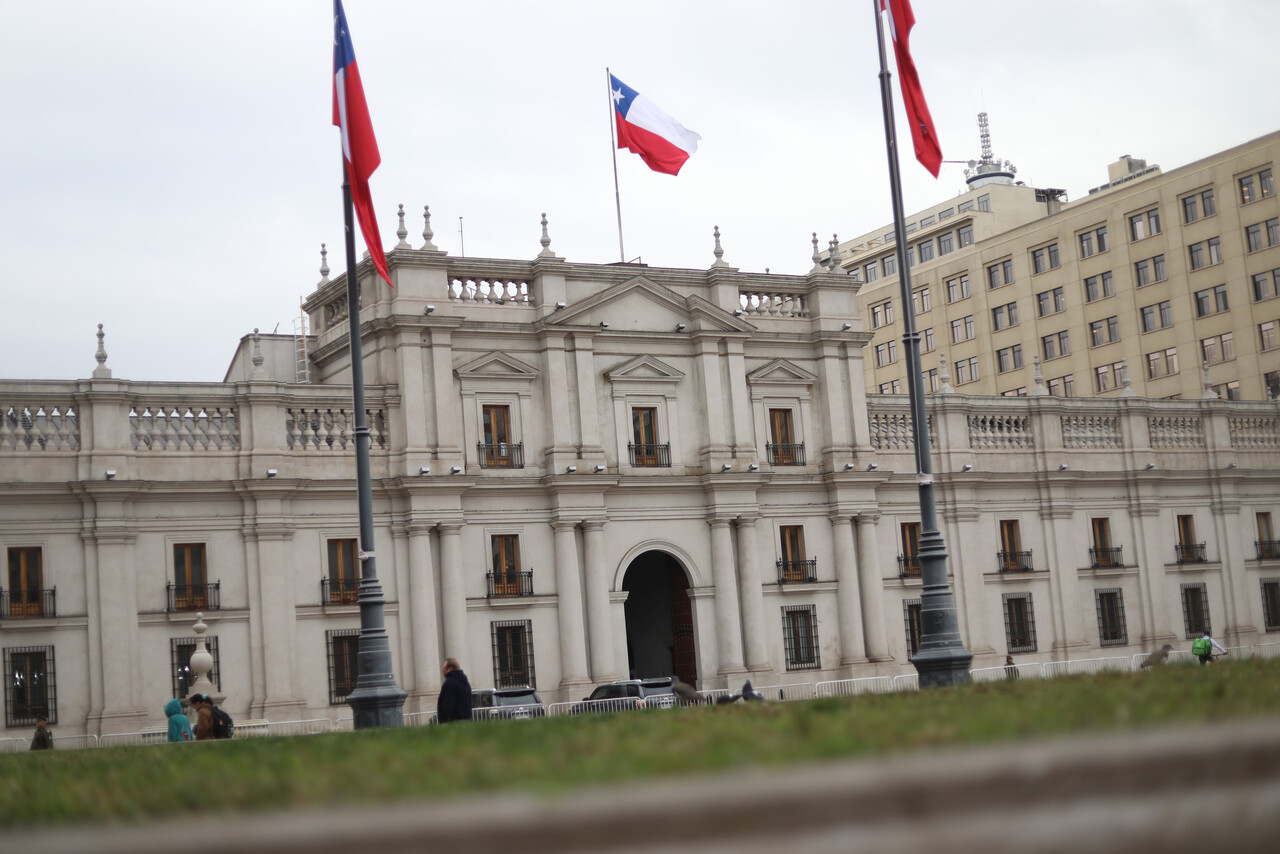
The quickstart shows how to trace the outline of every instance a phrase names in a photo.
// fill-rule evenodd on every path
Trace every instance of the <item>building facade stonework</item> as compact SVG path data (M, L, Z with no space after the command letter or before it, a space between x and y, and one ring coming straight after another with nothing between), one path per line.
M917 492L906 398L866 393L863 362L873 338L856 304L861 283L818 267L806 276L744 274L717 256L709 270L569 263L551 253L547 237L533 262L459 258L402 243L388 255L394 291L361 265L361 310L378 562L396 676L411 711L433 709L443 657L458 657L476 687L533 684L547 700L576 700L610 679L675 673L701 688L771 686L907 672L918 633ZM0 614L6 727L26 730L36 714L48 714L63 732L125 733L161 723L163 702L186 691L196 611L204 615L217 688L233 717L281 721L349 714L342 703L354 680L359 564L345 278L327 272L306 302L310 337L245 336L222 383L132 382L112 376L102 347L89 380L0 382L0 548L9 560ZM1261 401L1110 399L972 397L947 387L929 399L941 517L963 635L975 665L1136 654L1209 626L1224 645L1251 643L1280 628L1280 547L1270 525L1280 510L1280 428L1275 404Z

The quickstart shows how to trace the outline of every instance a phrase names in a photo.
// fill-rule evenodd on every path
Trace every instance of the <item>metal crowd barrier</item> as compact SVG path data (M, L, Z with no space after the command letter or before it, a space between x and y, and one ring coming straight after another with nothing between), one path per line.
M876 676L850 679L819 682L815 686L815 696L823 697L852 696L867 693L887 693L894 690L893 676Z

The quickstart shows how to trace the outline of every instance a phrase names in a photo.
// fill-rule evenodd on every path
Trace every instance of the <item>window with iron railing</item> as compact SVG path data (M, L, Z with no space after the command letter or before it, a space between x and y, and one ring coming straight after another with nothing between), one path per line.
M487 598L508 598L528 596L533 596L532 581L532 571L491 571L486 574L488 589Z
M329 701L331 705L345 704L348 696L356 687L358 677L359 629L326 630L326 640L328 667Z
M805 560L777 560L778 580L780 584L800 582L816 582L816 557Z
M771 443L766 443L766 449L770 465L787 466L802 466L806 464L804 443L779 444Z
M1000 572L1004 573L1015 572L1033 572L1032 550L1021 550L1019 551L1001 551L997 553L997 558Z
M783 606L782 611L784 646L787 670L821 669L816 614L816 605L803 605L801 606Z
M1100 646L1111 646L1127 644L1127 629L1124 612L1123 595L1121 588L1095 589L1095 601L1097 610Z
M1280 559L1280 540L1259 540L1255 542L1258 559Z
M1122 546L1113 546L1115 547L1089 548L1091 568L1100 569L1119 567L1123 567Z
M670 444L633 444L629 443L628 448L630 459L630 464L634 467L670 467Z
M1276 540L1273 529L1271 512L1267 511L1257 512L1255 516L1258 538L1255 542L1258 559L1273 559L1280 558L1280 541Z
M190 611L220 608L219 595L220 583L208 584L206 573L206 549L204 543L178 543L173 545L174 561L174 581L168 585L168 611Z
M28 589L22 590L0 589L0 619L24 619L56 616L56 588L44 589Z
M523 450L523 443L504 443L491 444L479 443L477 447L477 453L481 468L497 468L518 469L524 467Z
M495 688L519 687L526 686L536 689L536 680L531 620L512 621L496 621L491 624L494 682Z
M322 580L322 604L327 605L355 604L358 594L360 569L357 558L357 542L355 538L338 538L327 540L328 576Z
M323 578L321 582L321 605L352 605L357 604L359 591L359 580L355 578Z
M779 528L780 535L781 557L777 562L780 583L812 581L816 580L816 561L808 560L805 550L803 525L784 525Z
M220 581L212 583L195 585L191 584L176 584L171 582L167 584L167 612L214 610L220 610Z
M33 726L39 718L45 718L50 725L57 725L57 707L54 646L6 647L3 652L4 666L5 726L10 727Z
M1037 646L1031 593L1008 593L1003 595L1003 605L1008 653L1036 652Z
M1175 547L1175 563L1180 564L1201 563L1206 562L1206 543L1178 543Z
M899 578L917 578L921 577L921 563L918 555L899 555L898 559Z
M0 618L22 618L51 617L56 616L56 590L43 588L43 572L42 547L13 547L8 549L8 589L0 589Z
M1181 584L1181 592L1184 620L1185 637L1190 638L1198 637L1207 632L1211 632L1210 615L1205 583Z
M1261 583L1264 617L1264 630L1268 632L1280 631L1280 579L1262 579Z
M906 640L908 652L908 660L917 654L921 640L921 619L922 599L904 599L903 605Z

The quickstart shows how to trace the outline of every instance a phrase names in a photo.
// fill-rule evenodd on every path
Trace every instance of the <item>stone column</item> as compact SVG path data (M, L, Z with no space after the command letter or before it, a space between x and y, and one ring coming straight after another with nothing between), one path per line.
M560 638L562 687L585 684L589 683L584 637L582 589L580 583L575 523L571 521L552 521L552 527L554 532L559 629Z
M1257 641L1257 628L1252 624L1249 594L1259 591L1256 580L1251 583L1246 573L1236 571L1244 568L1246 560L1255 555L1248 527L1241 515L1241 505L1232 500L1213 503L1211 507L1214 523L1217 557L1221 568L1219 573L1224 607L1224 625L1214 633L1228 639L1223 645L1247 645Z
M91 696L97 700L90 708L87 723L89 730L102 734L134 731L143 725L151 710L139 708L141 677L139 666L138 609L135 544L136 532L119 517L86 521L85 549L90 571L87 588L88 633L89 637ZM165 594L161 588L153 593L155 601L161 601ZM159 586L164 582L157 578L154 583ZM103 513L100 505L95 511Z
M590 650L591 679L598 683L611 681L618 678L614 656L608 571L604 563L604 520L585 520L583 524L587 615Z
M834 553L834 572L837 583L837 613L841 643L841 666L849 666L866 661L866 648L864 638L864 626L860 606L861 599L859 590L858 569L851 517L846 513L834 513L829 518L832 529Z
M713 577L715 592L715 618L719 657L718 675L726 677L744 672L738 594L734 569L732 536L729 519L717 517L709 520L712 536L711 542Z
M708 471L717 469L722 459L727 458L732 450L726 431L725 407L718 339L708 335L699 337L695 340L698 388L705 404L702 408L708 445L701 451L701 466Z
M1077 567L1079 550L1071 547L1079 544L1079 537L1072 534L1074 515L1070 510L1041 510L1041 517L1045 520L1047 553L1044 560L1049 569L1053 599L1053 621L1056 629L1051 648L1057 658L1070 659L1073 650L1088 649L1090 645L1084 639L1084 626L1082 618Z
M459 432L461 420L458 416L458 403L454 395L454 379L452 365L451 333L448 329L432 328L431 334L432 380L433 410L435 418L435 436L437 457L443 462L463 464L464 460Z
M759 517L742 516L737 519L738 575L742 620L742 631L745 642L746 666L749 671L766 671L771 670L765 639L766 635L761 573L761 555L765 554L758 546L759 540L757 526L760 521Z
M1140 569L1138 574L1143 618L1141 642L1154 651L1165 643L1178 643L1182 635L1174 629L1180 624L1175 621L1169 601L1164 568L1173 553L1169 536L1161 537L1159 530L1159 508L1154 506L1131 505L1128 512L1133 523L1136 562Z
M463 526L459 523L440 524L441 560L441 609L444 641L443 658L453 657L463 662L468 654L466 596L460 533Z
M409 619L401 618L401 626L410 632L413 656L413 679L410 686L412 694L419 696L438 692L441 685L440 665L441 661L436 603L435 569L432 562L431 532L432 526L430 522L412 522L408 525L409 551Z
M295 612L297 599L293 582L295 575L293 564L293 527L275 517L286 510L271 497L259 498L257 510L259 522L251 525L246 534L249 552L255 555L257 607L251 609L251 617L260 621L262 643L256 662L264 676L264 691L260 704L250 709L255 716L279 719L286 715L301 714L306 702L295 694L293 666L297 624Z
M883 579L878 566L875 542L875 527L880 518L879 514L862 513L853 518L856 534L857 572L862 603L862 619L865 636L865 654L870 661L884 661L890 659L885 625Z

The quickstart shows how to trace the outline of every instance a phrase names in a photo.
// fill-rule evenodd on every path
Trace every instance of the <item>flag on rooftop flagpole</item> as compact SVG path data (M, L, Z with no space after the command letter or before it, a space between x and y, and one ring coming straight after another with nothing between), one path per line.
M367 180L380 164L380 157L341 0L334 0L334 59L333 124L340 128L343 151L354 208L365 243L376 269L387 283L391 283Z
M881 0L881 6L888 11L895 55L899 71L900 85L910 125L913 143L917 159L934 177L938 176L942 159L942 153L909 46L909 34L915 22L910 0Z
M695 153L700 135L689 130L646 98L610 74L611 91L617 134L617 148L626 148L638 154L653 171L676 175L691 154Z

